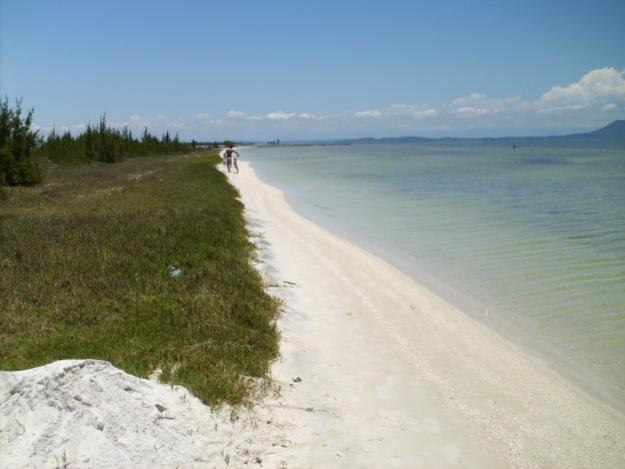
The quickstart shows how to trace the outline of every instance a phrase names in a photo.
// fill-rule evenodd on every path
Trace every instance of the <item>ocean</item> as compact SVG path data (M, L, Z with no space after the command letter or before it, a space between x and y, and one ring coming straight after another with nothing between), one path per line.
M516 147L482 144L419 143L415 144L258 147L241 149L241 159L249 160L260 178L282 189L295 210L329 230L360 245L383 258L522 347L595 396L621 409L625 406L625 150L552 147Z

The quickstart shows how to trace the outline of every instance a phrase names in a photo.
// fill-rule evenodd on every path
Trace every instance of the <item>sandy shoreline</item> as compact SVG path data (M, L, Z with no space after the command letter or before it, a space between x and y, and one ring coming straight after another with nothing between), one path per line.
M265 270L276 287L273 291L284 299L288 307L279 325L282 332L281 358L273 367L274 377L283 384L281 403L273 418L287 431L289 443L279 458L295 467L617 467L625 465L625 421L620 413L594 400L513 345L418 284L388 263L333 235L291 210L281 191L259 180L248 163L241 162L241 173L229 175L232 183L239 189L252 230L257 233ZM279 411L283 408L314 409L308 412ZM285 385L298 376L302 381Z

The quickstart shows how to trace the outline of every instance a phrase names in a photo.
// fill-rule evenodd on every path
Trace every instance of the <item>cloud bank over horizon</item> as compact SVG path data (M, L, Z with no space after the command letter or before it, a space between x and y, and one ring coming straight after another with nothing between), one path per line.
M274 110L258 115L236 108L219 115L204 110L192 116L169 117L164 115L148 116L135 113L127 118L111 122L115 127L127 127L135 133L141 132L145 126L153 133L178 133L184 139L217 140L228 138L252 140L265 140L277 138L284 140L410 135L439 136L446 135L461 136L543 135L555 132L565 132L599 127L619 118L625 118L625 72L609 66L589 71L576 82L553 86L535 99L525 99L520 96L491 97L479 90L438 104L414 103L396 103L380 108L367 108L331 114L322 114L301 110ZM56 125L56 132L81 132L87 123ZM50 132L54 125L41 123L34 126L44 134Z

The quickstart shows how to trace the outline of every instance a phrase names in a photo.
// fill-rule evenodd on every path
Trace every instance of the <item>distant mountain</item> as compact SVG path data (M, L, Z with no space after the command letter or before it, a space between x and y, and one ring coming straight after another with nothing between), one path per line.
M598 139L621 140L625 140L625 120L617 120L604 127L597 130L586 133L573 134L565 136L561 138L571 138L576 139L580 138L585 139Z
M381 138L362 138L333 141L334 144L385 144L402 143L441 142L460 143L464 142L471 143L521 143L525 142L564 143L568 141L583 142L590 144L595 143L603 143L620 146L625 146L625 120L617 120L606 126L591 132L571 134L567 135L538 137L496 137L474 138L458 138L454 137L432 138L413 136Z
M441 139L413 136L405 136L403 137L390 137L376 138L368 137L364 138L350 139L334 141L331 143L338 144L381 144L404 143L415 143L436 141Z

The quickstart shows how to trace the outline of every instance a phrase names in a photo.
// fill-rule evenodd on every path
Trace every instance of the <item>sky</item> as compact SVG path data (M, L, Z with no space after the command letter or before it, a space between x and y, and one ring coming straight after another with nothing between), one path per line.
M0 0L0 94L12 101L21 97L26 108L35 108L34 124L44 133L53 128L78 132L105 112L110 123L137 131L146 126L157 134L168 130L186 139L282 140L396 136L404 135L447 136L550 135L595 129L625 116L625 0L502 0L484 1L272 0L188 1Z

